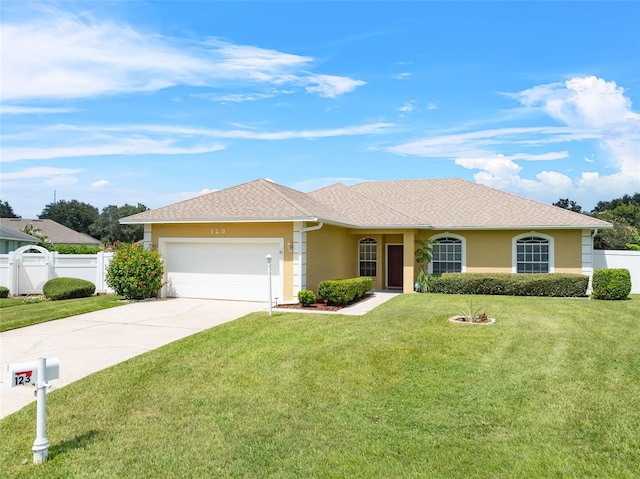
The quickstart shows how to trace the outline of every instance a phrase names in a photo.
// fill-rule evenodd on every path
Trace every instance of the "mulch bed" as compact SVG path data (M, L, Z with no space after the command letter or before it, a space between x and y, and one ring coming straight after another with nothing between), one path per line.
M327 304L322 300L318 300L315 304L305 307L299 304L278 304L276 307L278 308L300 310L323 311L338 311L343 308L352 305L370 298L374 296L374 293L367 293L361 297L343 306L339 306L335 305Z

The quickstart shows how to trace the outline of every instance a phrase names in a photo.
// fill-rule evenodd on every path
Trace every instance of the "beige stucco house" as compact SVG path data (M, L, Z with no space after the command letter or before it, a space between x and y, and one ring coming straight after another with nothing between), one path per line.
M165 261L167 285L161 295L225 299L266 300L267 269L266 256L271 255L273 297L280 302L295 301L300 289L316 290L319 281L363 275L372 277L375 289L395 288L411 293L420 267L415 258L416 239L437 239L429 272L534 272L591 274L593 267L593 237L599 229L612 227L607 222L460 179L442 179L366 182L350 186L336 184L307 194L264 179L260 179L122 219L121 224L144 224L146 246L158 249Z

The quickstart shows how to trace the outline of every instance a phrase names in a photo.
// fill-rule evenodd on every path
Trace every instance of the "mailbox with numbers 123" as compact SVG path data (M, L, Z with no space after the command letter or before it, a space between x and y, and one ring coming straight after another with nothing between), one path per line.
M12 388L19 386L32 385L36 387L35 394L37 398L37 413L36 436L32 449L34 456L33 460L35 464L39 464L47 460L48 454L49 442L46 436L46 390L49 386L48 381L50 380L59 379L59 360L56 358L40 358L39 360L30 362L11 364L6 365L4 380L5 385Z

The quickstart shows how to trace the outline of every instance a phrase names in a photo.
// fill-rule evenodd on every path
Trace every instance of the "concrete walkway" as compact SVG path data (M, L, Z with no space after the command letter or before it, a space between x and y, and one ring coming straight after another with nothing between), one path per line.
M40 357L60 359L60 379L51 381L52 390L62 387L88 375L177 340L233 320L255 311L267 311L267 303L175 298L137 302L118 307L48 322L0 333L0 357L2 368L0 380L0 419L35 401L33 386L10 388L4 384L4 372L7 364L35 361ZM362 315L400 293L383 291L366 300L341 310L338 314ZM289 313L293 310L281 310Z

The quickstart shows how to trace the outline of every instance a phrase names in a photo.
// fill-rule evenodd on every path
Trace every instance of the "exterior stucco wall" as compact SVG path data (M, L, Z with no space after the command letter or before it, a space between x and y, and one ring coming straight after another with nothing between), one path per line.
M293 253L288 251L286 244L293 241L293 223L195 223L193 224L166 224L162 225L156 224L152 225L151 234L151 243L152 248L157 248L159 238L167 237L172 238L282 238L285 246L283 250L284 266L283 270L284 276L284 301L290 301L294 299L293 294Z
M466 239L466 272L491 272L512 273L512 258L513 238L519 234L540 233L553 238L554 242L554 272L561 273L582 273L582 230L537 230L533 232L529 230L501 230L479 231L452 230L447 232L462 236ZM444 232L434 231L422 232L418 237L422 240Z
M357 276L358 272L357 266L358 242L360 238L348 234L346 229L325 224L321 229L307 233L307 252L306 261L307 289L316 292L319 283L324 280L349 278Z

